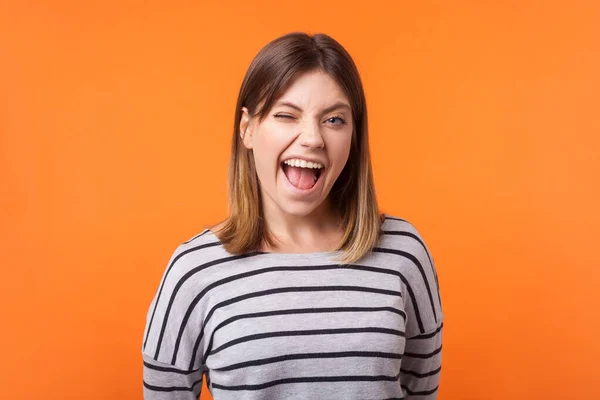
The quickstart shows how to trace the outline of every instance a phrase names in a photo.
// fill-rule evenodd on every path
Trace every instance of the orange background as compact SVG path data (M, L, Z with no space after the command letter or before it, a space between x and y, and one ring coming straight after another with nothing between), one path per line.
M0 199L2 274L0 285L2 318L0 377L4 399L141 399L142 393L141 345L146 312L174 247L225 217L227 164L235 101L246 68L257 51L271 39L294 30L329 33L347 48L360 68L367 96L376 185L383 212L409 219L422 234L433 255L439 277L445 316L443 365L439 399L600 399L599 253L600 205L600 6L597 1L401 2L363 4L322 0L295 2L153 2L3 1L0 7ZM202 400L211 398L205 385Z

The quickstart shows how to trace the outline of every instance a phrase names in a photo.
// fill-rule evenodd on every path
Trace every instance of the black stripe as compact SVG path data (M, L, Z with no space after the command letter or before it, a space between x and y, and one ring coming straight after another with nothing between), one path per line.
M301 353L289 354L260 359L241 362L224 367L219 367L218 371L227 371L254 366L262 365L293 360L308 359L326 359L348 357L364 357L375 358L398 359L402 359L404 355L395 353L376 352L370 351L344 351L340 352Z
M149 369L150 369L163 372L171 372L180 374L185 375L189 375L197 372L201 369L200 368L193 370L182 370L172 367L168 367L158 366L145 361L144 360L143 365Z
M423 378L434 375L438 374L441 370L441 367L438 368L429 372L424 373L420 373L413 371L402 369L400 370L402 374L405 374L414 376L418 378Z
M255 340L274 337L289 336L323 335L335 334L358 333L364 332L365 333L385 333L403 337L405 336L404 332L393 329L376 327L368 327L364 328L347 328L325 329L290 331L285 331L269 332L244 336L227 342L210 352L208 352L208 356L214 354L234 345L245 342Z
M420 237L410 232L402 231L385 231L385 229L382 233L392 235L398 235L407 236L411 237L419 242L423 248L427 256L432 267L436 283L438 298L440 305L440 311L443 311L441 305L441 297L439 287L439 283L437 273L432 259L427 247Z
M422 334L408 338L409 339L428 339L433 337L437 335L443 328L443 321L441 324L436 330L429 333Z
M194 386L198 385L197 384L202 382L202 378L192 384L192 387L163 387L151 385L144 381L143 383L145 387L149 389L150 390L162 392L184 391L194 391Z
M201 250L203 249L220 245L220 243L216 242L209 243L194 247L186 250L177 255L172 261L165 272L164 277L160 285L158 292L156 295L156 300L152 314L146 332L146 337L143 344L143 349L145 349L155 314L164 285L167 279L169 273L176 261L184 255L194 251Z
M261 390L273 386L281 384L294 383L330 382L346 382L369 381L394 381L398 378L387 376L379 375L377 376L338 376L314 377L286 378L255 385L248 385L228 386L217 384L213 382L213 388L228 390Z
M249 253L237 256L232 256L214 260L211 261L196 267L189 271L178 281L171 294L165 314L157 343L157 346L154 358L158 359L161 347L162 340L164 335L171 308L177 293L185 281L198 272L211 266L223 263L256 255L255 253ZM155 305L155 311L158 304L158 299ZM175 362L170 363L175 365Z
M421 358L423 359L430 358L441 352L442 348L441 344L440 347L433 351L434 352L424 354L416 353L409 353L405 352L403 357L417 358Z
M406 323L406 313L402 310L391 307L329 307L327 308L306 308L259 312L236 315L225 320L215 327L212 331L210 340L207 349L207 353L211 352L214 336L217 331L223 327L240 319L264 317L265 316L285 315L307 313L313 314L318 313L361 312L372 312L387 311L395 313L403 317L403 318Z
M407 393L408 394L414 396L424 396L429 395L434 393L438 390L438 386L437 385L434 389L426 391L412 391L405 385L401 385L401 386Z
M430 286L422 265L416 257L410 253L400 250L390 249L384 248L376 247L372 250L375 252L387 253L399 255L409 259L416 265L423 279L427 291L435 321L437 322L437 316ZM423 329L420 330L423 332Z
M199 336L194 347L194 351L190 360L191 369L193 365L200 342L204 332L204 329L211 317L217 309L246 299L279 293L298 292L309 292L330 291L334 290L343 291L354 291L376 293L391 295L395 295L401 297L401 293L396 291L380 289L359 287L355 286L310 286L306 287L287 287L271 289L257 292L253 292L238 296L224 301L218 304L210 310L204 322ZM202 363L205 363L207 356L202 356Z

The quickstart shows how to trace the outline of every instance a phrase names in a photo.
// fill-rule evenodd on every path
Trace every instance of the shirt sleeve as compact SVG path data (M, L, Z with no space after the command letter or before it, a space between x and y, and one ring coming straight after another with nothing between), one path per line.
M198 328L202 325L193 319L193 305L197 292L191 289L198 283L189 278L194 264L189 260L190 247L181 245L173 253L165 270L147 312L142 345L140 350L143 362L143 400L197 400L201 393L203 377L207 372L201 356L197 351L201 351L204 342Z
M420 244L413 248L411 252L413 256L410 270L412 273L405 278L405 310L407 316L405 330L405 346L399 378L405 400L437 400L440 379L442 359L443 313L438 280L434 262L429 250L416 229L413 232Z
M405 351L400 372L401 385L404 395L405 400L419 399L420 400L433 400L437 398L441 370L442 338L443 322L440 326L433 331L409 338L406 341Z

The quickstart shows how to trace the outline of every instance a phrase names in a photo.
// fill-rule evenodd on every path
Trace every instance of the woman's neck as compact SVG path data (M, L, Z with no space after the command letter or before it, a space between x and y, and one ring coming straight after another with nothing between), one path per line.
M273 235L276 240L276 248L269 247L264 243L261 251L276 252L295 253L329 251L333 250L341 240L345 233L345 228L342 217L322 204L322 205L307 216L301 216L286 214L279 210L279 212L265 212L265 219L266 227Z

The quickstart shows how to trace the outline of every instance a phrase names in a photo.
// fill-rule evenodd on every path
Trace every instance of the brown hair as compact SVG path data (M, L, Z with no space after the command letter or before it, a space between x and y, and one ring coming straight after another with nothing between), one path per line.
M229 172L229 216L219 231L219 240L230 254L240 254L259 250L262 242L274 247L274 239L264 224L260 187L251 150L246 149L239 135L242 107L246 107L251 116L258 116L260 122L265 118L276 100L284 93L287 86L297 74L319 69L330 75L342 88L350 102L354 124L348 161L330 191L331 203L336 205L346 227L344 237L335 250L343 250L340 262L351 263L360 259L374 247L381 232L381 223L373 180L368 141L368 129L366 103L363 88L357 68L348 52L334 39L323 33L311 35L299 32L292 32L273 40L260 50L250 64L241 86L236 105Z

